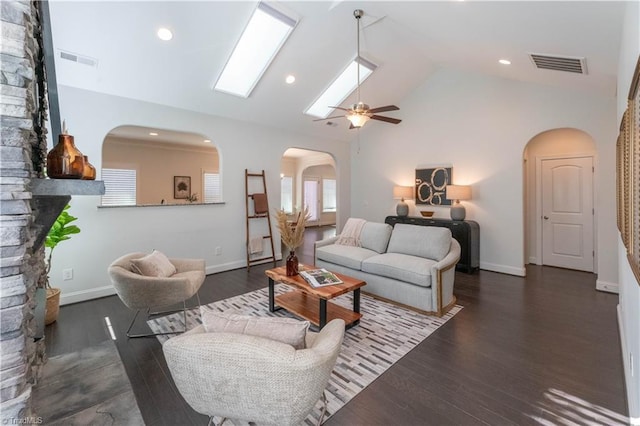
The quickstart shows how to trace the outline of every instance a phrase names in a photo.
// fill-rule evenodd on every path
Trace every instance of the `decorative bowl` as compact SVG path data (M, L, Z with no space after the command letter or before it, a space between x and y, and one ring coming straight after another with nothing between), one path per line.
M434 212L432 211L420 211L420 214L424 217L429 218L433 216Z

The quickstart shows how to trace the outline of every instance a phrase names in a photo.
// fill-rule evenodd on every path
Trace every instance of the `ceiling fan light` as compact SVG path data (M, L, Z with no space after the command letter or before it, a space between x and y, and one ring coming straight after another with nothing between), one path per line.
M351 109L355 111L356 113L360 114L364 113L369 110L369 105L366 104L362 102L358 102L357 104L353 104L351 107Z
M350 121L353 127L357 128L361 128L370 118L369 116L365 114L351 113L352 114L347 114L346 118Z

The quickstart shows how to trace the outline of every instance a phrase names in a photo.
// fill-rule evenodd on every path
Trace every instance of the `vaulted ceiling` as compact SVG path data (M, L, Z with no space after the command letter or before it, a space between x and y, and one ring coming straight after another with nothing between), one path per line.
M337 126L315 121L303 112L356 55L356 28L353 9L364 9L361 36L361 55L379 67L362 86L361 99L372 106L396 104L401 110L385 114L402 119L402 100L439 68L454 68L516 80L577 90L613 97L615 93L620 33L624 8L623 2L459 1L389 2L303 1L281 2L276 5L300 21L297 26L249 97L246 99L211 90L258 2L184 1L50 1L50 7L58 84L246 121L316 136L348 140L354 135L345 119L333 120ZM528 53L536 53L586 58L587 75L536 69ZM95 66L61 59L61 51L95 60ZM155 35L159 26L171 29L175 37L167 43ZM297 76L294 84L285 84L285 77L290 74ZM502 57L513 62L508 67L497 63ZM371 122L366 126L392 126L382 122ZM351 96L342 105L353 103L356 97Z

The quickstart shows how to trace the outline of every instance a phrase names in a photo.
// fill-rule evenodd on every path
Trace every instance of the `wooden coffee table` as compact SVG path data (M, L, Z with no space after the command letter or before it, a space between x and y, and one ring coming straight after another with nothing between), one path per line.
M331 319L340 318L344 320L347 328L357 325L362 316L360 312L360 288L367 284L364 281L337 273L338 278L344 282L341 284L316 288L311 287L300 275L292 276L286 276L286 267L278 267L264 271L269 279L269 309L272 313L281 308L309 321L321 330ZM328 300L347 293L353 291L353 311L333 303L328 303ZM274 288L276 281L294 287L294 290L275 296ZM308 266L304 269L317 269L313 266Z

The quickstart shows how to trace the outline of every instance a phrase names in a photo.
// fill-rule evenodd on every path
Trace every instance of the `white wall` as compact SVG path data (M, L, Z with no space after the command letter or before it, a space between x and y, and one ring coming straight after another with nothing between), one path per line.
M617 133L615 97L606 98L549 87L468 73L459 70L441 69L399 104L400 110L394 115L404 120L397 126L377 122L369 123L360 132L360 141L352 142L352 215L370 220L383 221L386 215L394 214L396 202L392 198L392 186L412 184L416 167L428 165L453 165L453 183L472 185L473 199L465 202L468 219L477 221L480 226L480 268L518 275L524 275L523 150L529 140L543 131L559 128L576 128L588 133L596 142L600 170L596 178L599 280L617 283L617 254L615 200L615 144ZM437 208L435 217L449 218L448 208Z
M110 130L120 125L135 125L201 134L211 140L219 152L224 205L193 205L142 207L98 208L100 196L73 196L71 213L79 218L77 224L83 231L57 248L52 261L51 284L62 288L62 304L113 294L113 290L106 271L109 264L118 257L132 251L148 252L155 248L175 257L196 257L205 259L208 273L246 266L244 168L257 172L265 169L271 208L280 205L280 170L282 157L286 149L292 146L328 152L335 158L339 184L339 200L342 207L338 220L346 220L350 213L350 154L348 145L343 142L308 137L270 128L138 101L61 86L59 86L61 115L66 121L79 149L91 158L100 179L102 142ZM62 270L66 268L74 268L74 276L72 281L62 281ZM221 256L214 256L215 247L221 247ZM276 232L276 247L279 252L279 237Z
M620 296L618 310L626 384L631 424L640 425L640 284L634 276L626 259L626 250L616 229L615 234L618 238L618 247L619 291ZM623 114L627 106L627 98L634 70L640 55L640 2L628 2L622 34L618 78L618 89L617 122L620 123Z

